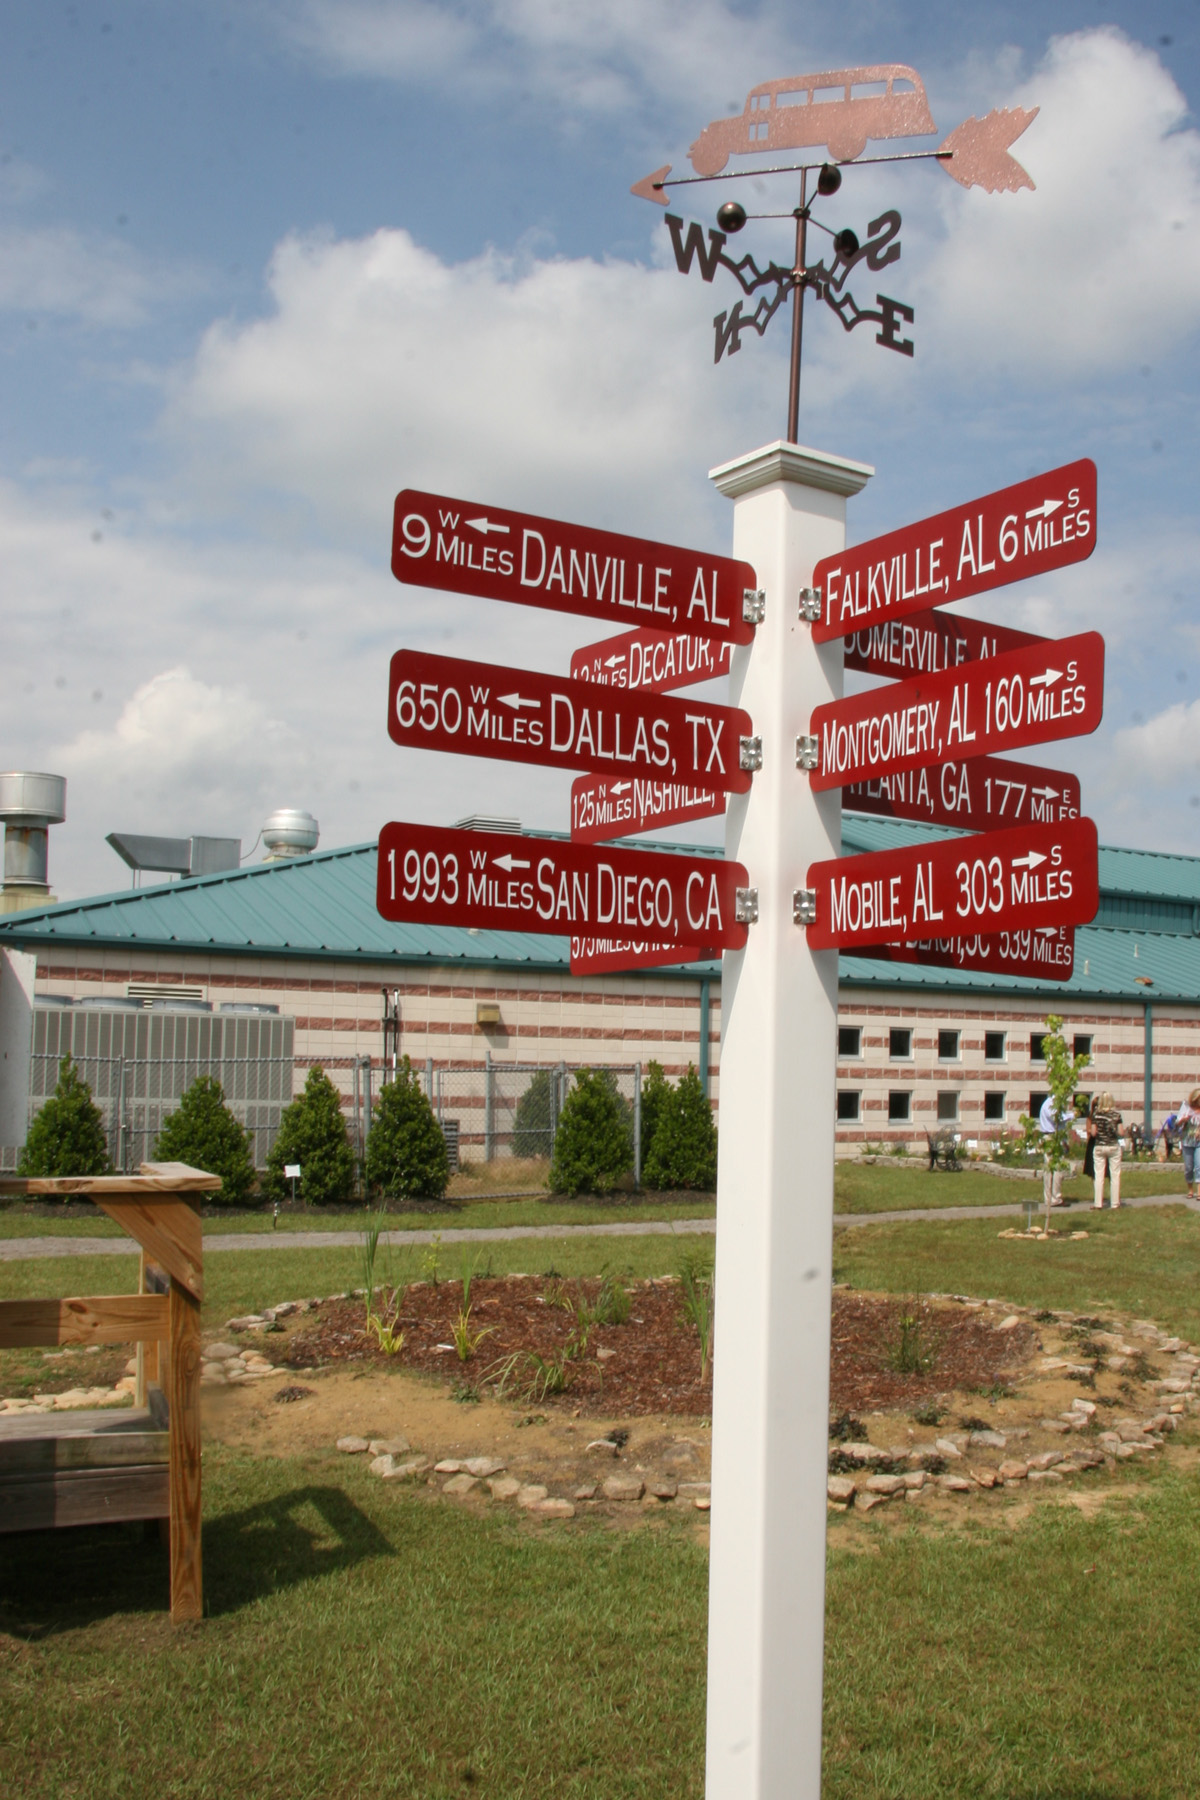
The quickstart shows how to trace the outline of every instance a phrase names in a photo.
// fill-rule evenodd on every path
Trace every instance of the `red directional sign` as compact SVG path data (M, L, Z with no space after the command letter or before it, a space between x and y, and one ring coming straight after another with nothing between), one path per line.
M811 865L806 886L815 891L816 921L807 927L808 944L814 950L889 943L937 934L969 935L1084 924L1094 918L1098 904L1097 833L1089 818L1013 829L831 860Z
M853 953L867 958L1053 981L1069 981L1074 969L1074 928L1060 927L997 933L992 936L926 940L902 944L867 947Z
M570 945L570 963L572 975L580 976L601 973L612 973L715 959L720 953L695 945L670 945L649 941L572 937Z
M575 770L632 774L735 792L747 792L752 775L739 767L739 738L751 734L751 717L741 709L613 689L566 678L401 649L390 664L388 730L396 744Z
M1092 460L1084 458L821 560L814 569L813 584L823 592L823 616L811 631L818 643L861 631L881 621L940 604L948 604L1082 560L1091 554L1096 542L1096 469Z
M674 782L663 782L635 776L612 777L590 774L578 777L571 785L571 838L578 842L600 842L681 823L687 823L723 814L726 802L724 793Z
M641 627L581 648L572 653L570 672L572 678L621 687L667 692L728 673L732 643L699 638L682 631L670 634Z
M814 708L810 730L818 739L819 765L810 778L818 790L872 781L957 758L974 757L1094 732L1103 712L1104 641L1099 633L1089 632L1061 640L1052 640L937 674L877 689Z
M392 570L402 583L579 614L617 624L642 624L738 644L752 641L754 627L743 620L743 593L758 588L752 565L729 558L414 490L404 490L395 501Z
M855 633L844 641L844 668L896 679L947 669L1043 641L1035 634L978 621L932 608L900 618L890 618Z
M843 792L843 806L856 812L978 831L1029 822L1048 822L1081 816L1080 782L1076 776L1037 766L987 756L959 762L948 762L848 786Z
M681 956L690 945L735 949L744 946L748 927L735 920L736 889L748 883L744 867L715 857L595 847L511 833L488 833L391 822L380 833L377 872L377 909L390 921L575 936L650 937L657 943L678 942Z

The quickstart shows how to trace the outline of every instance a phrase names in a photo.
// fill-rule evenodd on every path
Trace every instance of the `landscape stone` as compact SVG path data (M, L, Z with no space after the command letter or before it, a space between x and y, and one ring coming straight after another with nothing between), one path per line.
M370 1448L368 1440L363 1437L350 1435L338 1439L336 1447L341 1453L356 1454L366 1452Z
M586 1482L575 1489L573 1498L578 1502L582 1502L594 1500L598 1490L597 1482Z
M1066 1435L1076 1428L1073 1416L1057 1419L1043 1419L1039 1421L1039 1428L1055 1434Z
M651 1481L647 1486L647 1492L653 1497L663 1502L672 1501L677 1497L679 1484L673 1480L665 1479Z
M215 1362L223 1361L240 1357L241 1353L236 1346L222 1342L207 1346L203 1353L204 1360Z
M940 1438L934 1442L936 1453L951 1459L961 1458L963 1453L957 1444L950 1438Z
M1030 1468L1027 1479L1031 1482L1039 1482L1044 1481L1061 1482L1065 1477L1056 1469L1044 1469Z
M902 1478L906 1490L910 1492L920 1492L924 1487L929 1479L925 1470L921 1469L906 1473Z
M603 1484L603 1491L606 1498L620 1502L633 1502L641 1499L644 1491L644 1484L636 1475L614 1475L606 1479Z
M897 1475L876 1474L869 1476L865 1484L867 1491L889 1497L903 1490L905 1486L905 1478Z
M946 1474L936 1478L938 1486L944 1491L953 1492L971 1492L973 1486L972 1482L957 1474Z
M995 1472L989 1469L971 1470L974 1481L982 1488L993 1489L997 1484L997 1477Z
M891 1452L866 1442L849 1442L832 1448L839 1451L849 1459L864 1466L890 1462L894 1459Z
M707 1481L681 1481L678 1488L679 1498L709 1497L711 1492L711 1484Z
M853 1507L856 1490L854 1480L849 1476L830 1475L827 1480L827 1497L830 1504L842 1507Z
M1007 1459L1000 1464L997 1473L1000 1479L1004 1481L1018 1481L1026 1478L1028 1471L1028 1463L1012 1459Z
M275 1321L262 1315L253 1314L227 1320L227 1328L234 1331L263 1331Z
M1031 1470L1046 1470L1056 1465L1064 1460L1063 1453L1055 1450L1051 1450L1032 1456L1029 1460L1029 1466Z
M373 1472L378 1472L386 1479L406 1479L424 1472L429 1468L428 1458L418 1457L397 1462L393 1456L379 1457L371 1466ZM376 1465L385 1462L392 1465L378 1471Z
M575 1517L575 1506L564 1498L548 1497L535 1502L530 1509L540 1516L568 1519Z
M697 1510L708 1512L711 1508L711 1501L710 1497L704 1496L696 1496L693 1501L693 1507Z
M511 1499L518 1495L522 1485L520 1481L514 1477L504 1475L487 1480L487 1485L494 1499L500 1501Z
M1016 1314L1010 1314L999 1323L995 1329L999 1332L1007 1332L1016 1328L1021 1322L1020 1316Z
M972 1446L1001 1449L1005 1448L1007 1441L1006 1435L1002 1432L992 1429L975 1430L970 1433L969 1441Z
M477 1478L487 1478L502 1473L505 1467L504 1461L498 1458L482 1456L466 1458L462 1465L463 1469L471 1475Z
M454 1475L443 1484L442 1490L443 1494L455 1497L465 1495L478 1485L478 1479L470 1474L464 1472Z
M389 1455L396 1456L407 1455L411 1448L409 1441L401 1436L387 1439L374 1439L369 1442L368 1447L373 1456Z
M607 1452L616 1457L619 1453L619 1447L616 1442L610 1439L599 1439L588 1443L586 1447L587 1451L598 1450Z
M525 1484L520 1487L516 1496L518 1506L528 1509L533 1507L548 1497L548 1490L545 1486L537 1484Z
M434 1465L434 1472L438 1474L455 1475L463 1471L464 1465L460 1460L452 1459L443 1459Z
M857 1509L864 1512L868 1512L875 1508L886 1504L886 1498L882 1495L866 1492L858 1493L856 1503Z

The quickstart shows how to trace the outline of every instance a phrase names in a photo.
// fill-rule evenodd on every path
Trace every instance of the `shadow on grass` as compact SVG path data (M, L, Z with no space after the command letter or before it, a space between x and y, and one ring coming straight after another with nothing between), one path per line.
M121 1614L165 1613L169 1604L167 1551L154 1522L51 1530L0 1537L0 1631L31 1643ZM206 1617L225 1616L268 1596L346 1570L367 1559L396 1554L386 1537L340 1488L307 1485L204 1523L203 1554Z

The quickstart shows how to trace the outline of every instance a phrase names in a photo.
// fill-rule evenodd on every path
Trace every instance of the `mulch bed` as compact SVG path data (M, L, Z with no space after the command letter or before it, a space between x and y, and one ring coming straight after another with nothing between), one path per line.
M275 1359L296 1370L351 1361L420 1370L472 1385L493 1386L506 1359L521 1352L552 1362L576 1333L575 1313L553 1300L596 1302L599 1281L552 1282L540 1277L476 1278L471 1287L471 1329L488 1331L465 1364L453 1348L453 1326L461 1304L460 1283L419 1284L407 1290L399 1322L405 1341L397 1359L389 1358L365 1329L363 1301L327 1301L300 1321ZM916 1342L922 1369L904 1374L894 1367L901 1334L900 1319L914 1310L908 1301L839 1291L834 1294L831 1403L835 1411L904 1406L950 1390L986 1390L1012 1376L1034 1348L1036 1334L1025 1324L1002 1334L979 1313L923 1302L918 1305ZM562 1395L526 1395L537 1368L524 1360L506 1392L512 1397L599 1413L635 1416L657 1413L703 1415L711 1412L711 1367L702 1380L698 1334L684 1314L678 1281L660 1280L630 1285L631 1311L626 1324L593 1326L583 1355L568 1362L569 1382ZM276 1341L267 1336L262 1348L272 1355Z

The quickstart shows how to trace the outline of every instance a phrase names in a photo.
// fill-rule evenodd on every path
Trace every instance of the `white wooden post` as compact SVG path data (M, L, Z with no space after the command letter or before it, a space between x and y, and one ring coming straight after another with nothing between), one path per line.
M837 953L810 953L791 901L811 862L840 854L840 792L815 794L796 762L796 737L808 732L812 707L842 694L841 641L817 647L799 613L799 593L820 558L845 546L845 497L859 492L874 471L866 465L779 442L713 470L711 479L735 504L733 554L754 564L767 600L753 644L732 654L730 699L749 711L764 757L748 795L729 799L725 853L744 864L758 893L759 915L743 951L725 956L723 965L707 1719L707 1800L820 1800L837 1003Z

